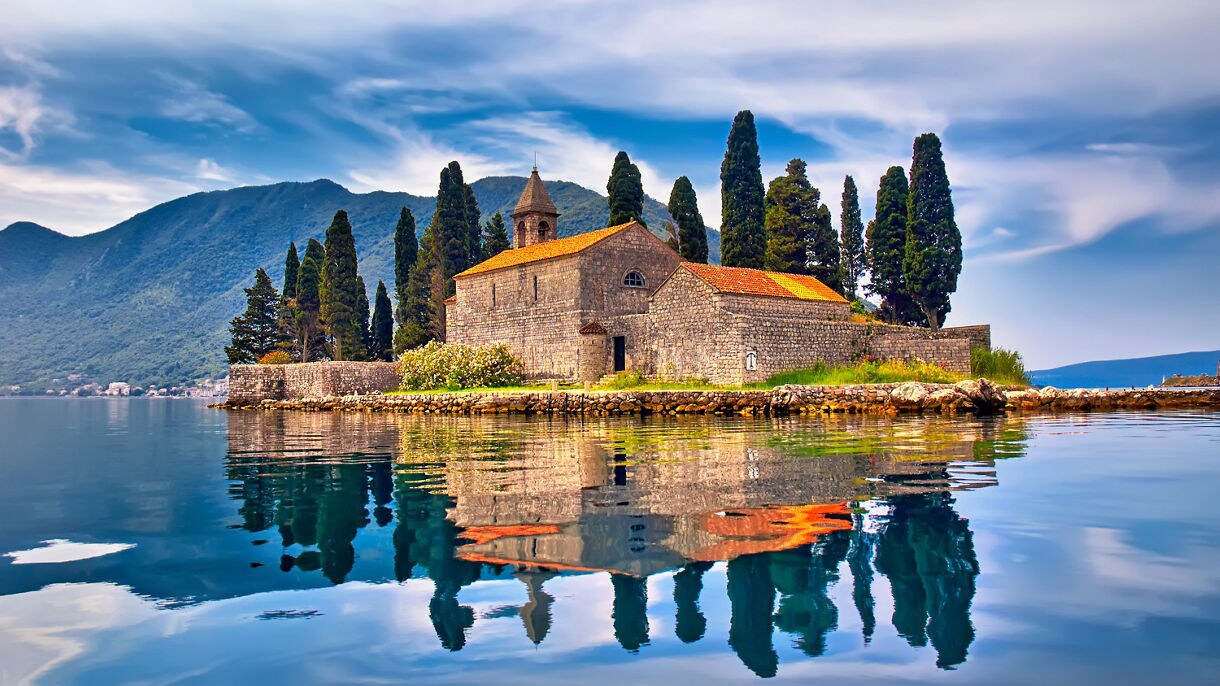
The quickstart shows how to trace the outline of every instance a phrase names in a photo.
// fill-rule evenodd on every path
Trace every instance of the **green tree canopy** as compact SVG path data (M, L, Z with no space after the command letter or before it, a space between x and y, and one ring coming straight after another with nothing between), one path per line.
M753 115L749 110L743 110L736 115L728 137L726 152L721 168L722 217L721 232L722 265L731 266L761 268L764 262L767 241L764 225L764 192L756 130Z
M891 166L882 177L877 194L875 219L869 222L866 234L866 258L871 276L868 292L882 297L880 312L882 317L890 322L904 324L919 324L924 320L911 300L906 289L903 267L906 239L908 184L905 170L899 166Z
M914 139L913 156L907 216L907 236L903 264L903 270L908 293L919 307L933 330L939 329L951 308L949 298L956 290L962 263L962 239L954 217L954 208L939 138L934 133L925 133Z
M281 340L277 318L280 297L264 269L260 268L256 270L254 286L244 289L247 295L247 308L244 314L231 320L230 329L232 336L232 343L224 349L230 364L253 363L266 354L276 349Z
M395 255L394 270L394 285L398 309L395 313L395 319L400 326L404 320L404 315L401 308L406 299L406 291L410 270L417 261L418 253L418 244L416 234L416 223L412 213L407 207L402 206L394 234Z
M436 311L432 294L434 276L440 273L431 263L431 253L426 250L421 250L420 258L412 268L409 275L404 301L398 305L403 317L394 336L394 352L398 354L439 338L436 328Z
M631 162L626 151L619 151L615 158L607 185L609 212L608 226L620 225L635 220L644 225L643 201L644 195L641 175L637 166Z
M496 212L484 226L483 249L483 260L489 259L502 252L511 248L511 244L503 217L500 212Z
M376 360L391 360L393 356L393 342L394 324L391 303L384 282L379 280L375 295L371 329L372 343L370 347L370 358Z
M294 242L290 242L290 246L286 257L284 274L282 295L284 299L294 299L296 296L296 284L300 264L296 247Z
M863 225L859 204L857 187L852 176L845 176L841 202L840 245L842 254L841 261L843 268L843 295L852 300L857 299L857 288L865 267Z
M364 360L368 358L370 348L372 344L372 338L370 322L371 314L370 302L367 293L367 288L362 276L357 275L357 298L356 319L360 332L363 345L358 358L352 358Z
M309 243L298 273L296 306L294 316L296 321L297 351L299 362L308 362L317 361L325 358L325 333L320 318L320 292L322 261L324 257L324 248L315 240L311 239Z
M764 262L765 268L774 271L812 275L836 291L841 290L841 276L838 240L833 230L830 212L826 205L820 202L820 191L811 185L807 177L805 161L793 158L786 167L786 174L771 181L766 198L765 226L768 239Z
M708 258L708 249L706 229L703 218L698 210L696 193L688 177L682 175L675 182L669 198L668 209L677 226L678 253L685 259L692 262L706 263Z
M357 257L352 230L346 211L339 210L326 231L325 244L325 258L323 264L320 294L321 304L320 308L321 320L328 334L332 360L358 360L364 357L364 329L358 316L360 295L357 270Z

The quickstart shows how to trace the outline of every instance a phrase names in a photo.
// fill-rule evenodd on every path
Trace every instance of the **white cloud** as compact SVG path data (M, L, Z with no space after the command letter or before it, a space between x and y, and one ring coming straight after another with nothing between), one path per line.
M222 167L214 159L208 158L204 158L199 160L196 167L195 176L200 179L224 182L229 182L234 181L236 177L233 172Z
M45 105L40 90L34 86L2 86L0 90L0 132L11 131L20 140L20 147L16 149L0 146L0 157L12 160L24 159L32 152L36 145L38 135L45 129L66 127L72 119L65 113Z
M159 113L167 117L193 123L216 123L230 127L242 133L254 132L258 127L257 123L251 115L228 101L226 97L208 90L198 83L182 79L167 79L174 91L173 95L163 102Z

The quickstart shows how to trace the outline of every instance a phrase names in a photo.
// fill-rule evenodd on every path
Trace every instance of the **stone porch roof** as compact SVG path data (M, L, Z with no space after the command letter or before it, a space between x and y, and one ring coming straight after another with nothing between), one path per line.
M634 221L627 223L560 239L552 240L521 248L506 250L456 275L455 279L505 268L518 266L538 261L577 254L610 237L638 223Z
M815 301L848 303L847 299L812 276L771 272L747 268L718 266L699 263L685 262L679 268L686 269L718 292L725 293L763 296Z

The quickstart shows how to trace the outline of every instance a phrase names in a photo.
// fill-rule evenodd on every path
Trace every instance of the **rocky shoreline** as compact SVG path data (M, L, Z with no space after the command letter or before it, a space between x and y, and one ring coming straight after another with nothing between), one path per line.
M458 392L304 398L292 400L231 401L212 406L229 409L378 412L463 415L494 414L612 416L619 415L670 415L689 414L775 416L838 413L875 414L923 413L957 414L961 413L990 414L1005 412L1092 411L1203 408L1220 409L1220 389L1074 390L1004 388L986 379L949 384L902 383L840 386L782 386L769 390L673 390Z

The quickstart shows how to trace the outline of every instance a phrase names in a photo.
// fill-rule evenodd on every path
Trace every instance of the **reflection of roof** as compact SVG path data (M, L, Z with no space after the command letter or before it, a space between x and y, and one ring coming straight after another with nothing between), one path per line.
M515 217L520 214L527 213L541 213L559 216L558 211L544 185L535 166L532 171L525 188L511 216Z
M737 267L727 267L695 263L683 263L680 267L686 269L718 291L724 293L755 295L815 301L847 303L846 299L812 276L780 273Z
M577 254L607 238L608 238L639 222L631 222L564 238L544 242L521 248L506 250L456 275L457 278L553 258Z
M688 554L692 559L703 561L727 560L746 554L784 550L814 542L820 536L836 531L852 529L850 510L846 502L828 505L773 506L710 514L703 520L703 528L708 532L724 537L725 541Z

